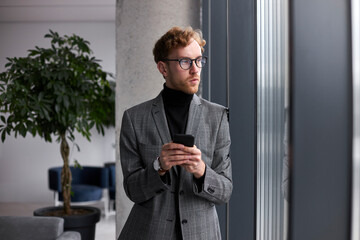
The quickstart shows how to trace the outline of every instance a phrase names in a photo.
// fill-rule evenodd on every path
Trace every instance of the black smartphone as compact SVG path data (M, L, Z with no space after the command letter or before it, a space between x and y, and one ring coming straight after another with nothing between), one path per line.
M173 140L174 143L179 143L184 145L188 147L193 147L194 145L194 136L187 134L175 134Z

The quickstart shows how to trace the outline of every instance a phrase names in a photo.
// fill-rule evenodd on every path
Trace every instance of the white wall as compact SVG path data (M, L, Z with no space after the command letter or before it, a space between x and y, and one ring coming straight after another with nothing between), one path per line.
M100 59L104 70L115 74L115 15L102 17L98 16L93 20L87 15L62 18L61 11L66 12L67 8L74 10L69 1L64 1L67 5L63 6L47 4L47 8L59 14L54 18L42 9L41 5L44 1L37 0L27 1L25 5L19 1L12 1L22 7L11 6L11 1L5 6L0 3L0 12L12 11L11 18L7 20L2 13L0 20L0 72L5 70L6 57L19 57L27 55L27 49L32 49L37 45L41 47L49 47L49 42L42 37L51 29L62 34L76 34L88 40L96 58ZM0 142L0 202L51 202L53 197L52 193L48 188L47 169L54 166L62 166L59 144L54 139L53 143L47 143L38 137L34 138L30 135L25 138L7 137L4 143ZM82 151L77 152L75 147L71 156L72 162L75 158L83 165L101 166L106 162L115 161L115 128L106 130L105 137L98 135L94 129L91 143L77 133L76 141ZM24 8L34 10L33 16L29 15L24 18ZM81 5L79 0L75 2L79 11L81 11ZM115 0L112 6L115 12ZM110 8L108 3L105 8ZM35 5L30 4L35 1ZM13 16L18 14L18 18Z

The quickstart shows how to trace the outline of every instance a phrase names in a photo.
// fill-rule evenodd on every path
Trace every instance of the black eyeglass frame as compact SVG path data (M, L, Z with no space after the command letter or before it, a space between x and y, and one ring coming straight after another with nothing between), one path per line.
M203 66L200 66L198 65L196 60L198 60L200 58L205 59L205 61L204 66L207 63L207 56L200 56L198 57L194 59L192 59L187 57L176 59L162 59L159 61L175 61L179 62L180 67L184 70L189 70L192 66L192 65L194 61L197 67L202 68ZM181 62L183 60L189 60L191 61L189 67L185 69L185 68L182 67Z

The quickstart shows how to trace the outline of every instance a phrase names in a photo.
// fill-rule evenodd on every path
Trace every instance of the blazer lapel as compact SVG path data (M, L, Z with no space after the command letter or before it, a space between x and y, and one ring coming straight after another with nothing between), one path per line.
M202 107L200 99L197 95L194 94L193 98L190 104L189 111L188 120L186 130L186 134L190 134L194 136L196 141L197 130L201 119Z
M156 99L155 97L152 108L152 114L156 127L161 139L163 144L171 142L171 138L164 107L162 96L161 92ZM174 167L172 168L176 175L178 175L177 169L178 168Z
M152 108L152 115L157 129L163 144L167 143L171 141L171 138L167 121L166 117L162 98L161 93L154 99L154 100Z

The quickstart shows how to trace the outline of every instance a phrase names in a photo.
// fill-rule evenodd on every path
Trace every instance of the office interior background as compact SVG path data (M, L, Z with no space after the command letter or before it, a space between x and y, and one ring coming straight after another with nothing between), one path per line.
M173 25L201 28L207 41L205 55L209 56L209 64L203 71L201 96L229 107L232 142L231 154L233 167L234 192L229 204L217 207L224 239L255 239L259 240L312 239L359 239L360 209L358 165L359 157L360 49L360 6L357 0L272 0L210 0L192 1L154 0L150 1L136 0L72 1L18 0L14 1L1 0L0 8L0 71L4 71L6 57L25 56L27 49L48 44L43 36L51 29L62 34L77 34L90 41L95 56L100 59L104 70L116 74L116 129L107 129L104 138L94 131L91 143L77 135L81 151L73 151L71 157L86 165L102 165L107 162L117 161L116 233L120 232L132 205L122 190L122 177L119 161L118 138L122 113L125 109L155 96L162 88L163 79L157 71L152 56L152 48L156 40ZM30 136L25 138L9 138L0 145L0 202L52 202L53 196L47 185L47 168L62 165L57 142L51 144ZM284 184L285 178L289 180L289 188Z

